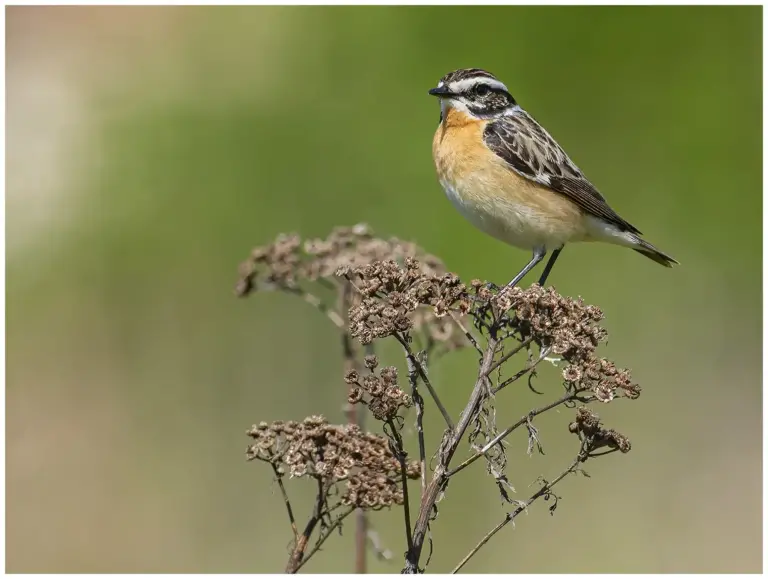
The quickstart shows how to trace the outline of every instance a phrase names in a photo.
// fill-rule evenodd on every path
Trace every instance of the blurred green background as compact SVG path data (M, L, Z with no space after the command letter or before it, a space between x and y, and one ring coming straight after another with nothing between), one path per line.
M640 400L596 407L605 422L630 436L634 449L587 465L592 478L568 477L557 490L563 500L553 518L542 502L496 537L465 570L479 572L758 572L761 568L761 7L365 7L119 8L11 7L7 9L7 278L6 551L8 572L275 572L285 566L290 531L268 467L245 462L246 430L253 422L318 413L342 421L340 348L333 329L321 315L289 295L264 294L242 301L232 296L237 266L252 249L285 230L321 237L334 225L369 222L376 232L417 242L462 276L507 281L530 257L477 232L450 206L435 178L430 151L439 105L426 93L444 73L460 67L485 67L506 82L516 99L547 127L618 211L683 264L671 271L620 247L569 245L549 280L559 290L603 307L611 337L601 353L628 367L645 389ZM434 529L435 549L430 571L448 570L506 511L479 464L450 487ZM547 456L525 457L525 436L511 439L510 477L522 500L537 475L555 476L574 452L567 409L539 424ZM456 415L472 383L474 356L466 351L433 366L430 373ZM395 561L370 561L371 571L399 572L403 542L399 512L375 514L372 522ZM304 569L319 572L353 570L351 525ZM512 420L542 398L498 402L502 418ZM310 489L295 480L288 485L300 508L309 508ZM537 385L551 395L560 387L555 369L545 369Z

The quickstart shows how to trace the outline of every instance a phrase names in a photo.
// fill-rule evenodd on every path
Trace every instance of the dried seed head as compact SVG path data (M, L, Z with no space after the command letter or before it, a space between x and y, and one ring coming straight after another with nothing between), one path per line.
M365 355L364 363L366 367L367 368L372 371L375 370L378 365L378 360L376 356L374 355L367 355L366 357Z
M365 403L376 419L384 422L388 422L394 419L401 408L408 408L412 406L412 399L398 386L398 377L396 367L382 367L377 375L372 369L370 374L363 376L359 383L359 387L349 394L348 401L353 404L360 403Z
M348 402L351 404L356 404L363 399L363 392L362 388L358 387L354 387L349 390L348 397Z
M393 238L387 240L374 238L371 230L366 224L359 224L352 227L337 227L325 239L308 239L303 242L296 234L281 234L271 244L253 249L249 260L240 266L240 278L235 292L244 297L255 289L287 289L295 286L299 279L313 280L322 279L334 280L337 274L344 276L350 270L378 260L393 260L401 262L411 259L423 270L441 274L446 270L439 259L426 253L416 245Z
M248 430L248 434L255 442L247 448L247 458L262 460L274 464L279 473L288 473L293 478L315 477L321 479L326 487L340 485L342 503L369 509L387 507L398 503L402 495L400 463L391 453L388 440L376 434L363 432L355 425L331 425L322 417L312 416L299 423L294 423L295 429L292 440L288 440L283 433L284 422L278 421L271 424L261 423ZM418 462L410 461L406 463L406 476L412 479L420 477L420 468Z
M569 426L569 431L573 433L578 434L588 443L588 452L592 452L600 448L607 447L616 449L624 453L628 452L631 448L631 443L627 437L612 429L607 429L603 428L598 416L593 412L582 405L577 410L576 419Z
M576 365L568 365L563 371L563 379L567 382L578 382L582 376L582 372L580 368Z
M433 268L425 268L420 261L413 258L406 258L403 266L394 260L382 260L351 268L347 274L363 295L363 299L349 311L350 332L363 343L412 330L426 330L434 341L449 343L453 337L452 332L446 329L446 324L441 318L451 312L462 315L469 311L470 301L468 292L455 274L437 271Z
M348 371L345 375L344 380L347 384L357 384L359 380L359 375L357 371L353 369Z
M605 329L598 324L603 318L602 310L594 306L584 304L583 300L561 296L552 287L543 288L536 283L527 289L506 287L495 293L482 291L485 286L475 283L476 292L473 313L477 319L488 318L492 310L508 312L504 320L508 327L521 342L529 339L568 362L568 366L563 370L563 378L566 388L574 393L592 391L597 400L608 402L618 397L637 398L640 393L640 387L632 381L628 370L618 370L611 361L596 357L597 346L608 337Z

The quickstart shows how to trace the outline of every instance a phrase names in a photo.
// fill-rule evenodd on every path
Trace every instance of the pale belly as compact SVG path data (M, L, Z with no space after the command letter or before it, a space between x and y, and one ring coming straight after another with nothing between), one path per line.
M570 241L585 240L584 224L580 212L575 210L564 214L559 207L552 207L548 200L531 187L531 191L523 191L518 195L506 195L494 190L481 179L474 179L467 183L454 183L441 179L441 184L448 198L457 210L474 226L497 239L513 246L525 249L540 247L550 250L555 249Z

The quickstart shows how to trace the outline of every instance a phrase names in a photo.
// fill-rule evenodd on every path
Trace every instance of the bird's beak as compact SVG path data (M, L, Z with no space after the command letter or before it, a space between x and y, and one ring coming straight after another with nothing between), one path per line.
M443 97L443 98L447 97L454 96L454 93L450 92L447 87L443 86L442 87L438 86L438 87L432 89L428 91L428 94L439 97Z

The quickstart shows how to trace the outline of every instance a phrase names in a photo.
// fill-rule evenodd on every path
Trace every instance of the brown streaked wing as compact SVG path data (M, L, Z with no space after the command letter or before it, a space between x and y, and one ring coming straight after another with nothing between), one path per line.
M618 215L608 204L606 200L568 157L564 151L544 129L524 111L520 110L516 114L489 122L484 129L483 139L488 148L507 163L514 171L527 178L569 198L583 210L619 227L623 230L639 234L637 229Z

